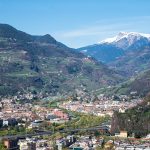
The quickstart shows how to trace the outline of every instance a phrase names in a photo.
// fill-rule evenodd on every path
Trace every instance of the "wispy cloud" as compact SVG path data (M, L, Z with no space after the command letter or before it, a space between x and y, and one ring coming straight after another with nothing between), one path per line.
M130 24L125 23L127 24L116 24L104 25L98 24L100 25L92 25L89 27L82 28L78 29L70 30L72 31L62 32L60 33L62 37L67 38L81 37L82 36L98 35L106 33L106 31L109 32L107 31L117 30L115 29L121 26L127 26Z
M148 27L150 24L150 16L138 16L140 17L125 18L121 18L110 20L112 19L106 20L108 19L104 20L98 21L92 24L89 24L85 26L67 31L57 31L59 32L55 33L55 37L56 37L70 46L77 47L89 44L93 42L97 43L98 42L103 39L106 38L113 36L119 32L122 31L129 31L142 32L150 32L150 30L148 31L146 30L148 29L143 27ZM78 42L78 46L76 46L77 44Z
M107 21L109 20L98 21L94 24L91 24L87 26L79 28L80 29L74 29L70 31L64 31L59 33L60 36L67 38L69 37L70 38L75 37L94 35L102 34L107 32L114 31L112 32L117 31L119 31L123 29L126 30L131 30L133 27L133 25L136 29L136 26L139 26L139 24L143 24L144 23L149 22L150 16L139 16L141 17L127 18L120 18L115 20L111 20Z

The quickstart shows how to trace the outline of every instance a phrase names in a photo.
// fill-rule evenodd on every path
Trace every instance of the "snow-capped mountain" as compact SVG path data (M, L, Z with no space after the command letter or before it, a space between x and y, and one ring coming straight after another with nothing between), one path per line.
M119 34L114 37L106 39L102 41L97 44L92 45L84 47L77 49L79 51L89 56L93 57L99 61L101 61L114 68L120 71L124 72L124 71L130 76L137 74L142 71L148 69L149 69L150 63L150 34L146 34L133 32L120 32Z
M120 32L117 36L110 38L108 38L98 43L101 44L111 44L123 49L128 49L130 47L134 48L133 46L137 47L136 48L144 45L144 46L148 44L150 44L150 34L139 33L135 32Z
M96 59L105 63L108 63L114 61L123 55L128 51L135 51L144 49L146 47L150 47L150 34L139 33L133 32L120 32L119 34L114 37L105 39L100 42L99 43L87 46L77 49L79 51L89 56L96 58Z

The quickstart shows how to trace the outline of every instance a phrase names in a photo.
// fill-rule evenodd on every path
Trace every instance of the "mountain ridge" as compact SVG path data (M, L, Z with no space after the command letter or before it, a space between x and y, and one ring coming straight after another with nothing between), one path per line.
M150 51L150 34L137 33L133 32L122 32L117 35L117 36L102 41L98 44L96 44L84 47L78 49L76 50L83 53L86 55L91 56L98 60L103 62L113 69L117 69L117 71L125 72L124 73L125 75L129 77L133 76L145 70L149 70L150 61L149 57Z
M137 40L141 38L141 37L146 38L150 41L150 34L147 34L135 32L119 32L118 35L114 36L116 37L108 38L107 39L100 41L102 42L98 42L98 44L106 43L113 44L114 44L119 41L125 38L129 40L130 41L129 44L133 44L132 41L133 43L135 38Z
M39 36L34 36L27 34L12 27L9 25L0 24L0 29L0 69L1 73L0 77L0 94L4 95L27 92L45 96L48 95L68 95L74 93L78 89L88 92L92 90L106 86L113 85L123 80L121 76L116 72L107 68L108 67L92 58L88 58L88 57L72 49L57 41L49 35Z

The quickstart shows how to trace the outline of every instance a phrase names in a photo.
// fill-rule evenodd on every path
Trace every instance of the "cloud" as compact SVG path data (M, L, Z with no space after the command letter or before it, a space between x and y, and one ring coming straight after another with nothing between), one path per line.
M59 36L66 38L74 38L84 36L91 36L103 34L107 32L118 32L124 30L124 31L133 29L133 27L136 28L136 26L139 26L139 24L147 23L148 21L150 24L150 21L147 19L150 19L150 16L139 16L141 17L124 18L120 18L118 19L98 21L94 24L91 24L87 26L82 27L78 29L74 29L69 31L58 32Z
M131 31L133 32L150 33L150 27L149 29L150 21L150 16L140 16L138 17L123 18L104 20L99 20L94 23L90 24L90 23L84 26L82 26L79 28L75 28L71 30L58 31L53 34L54 37L58 40L62 42L71 47L80 47L96 43L107 38L112 37L119 33L121 31L125 31L129 32Z

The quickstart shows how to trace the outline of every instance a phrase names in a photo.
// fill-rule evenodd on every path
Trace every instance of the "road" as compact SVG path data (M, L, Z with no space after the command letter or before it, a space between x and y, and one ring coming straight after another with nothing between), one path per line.
M19 135L11 135L1 136L0 139L1 140L5 138L23 138L37 136L50 135L55 134L51 131L40 131L36 133L27 134ZM105 126L95 126L97 127L85 128L71 129L60 130L59 132L61 133L70 132L85 131L89 131L100 130L100 129L104 130L108 130L109 129Z

